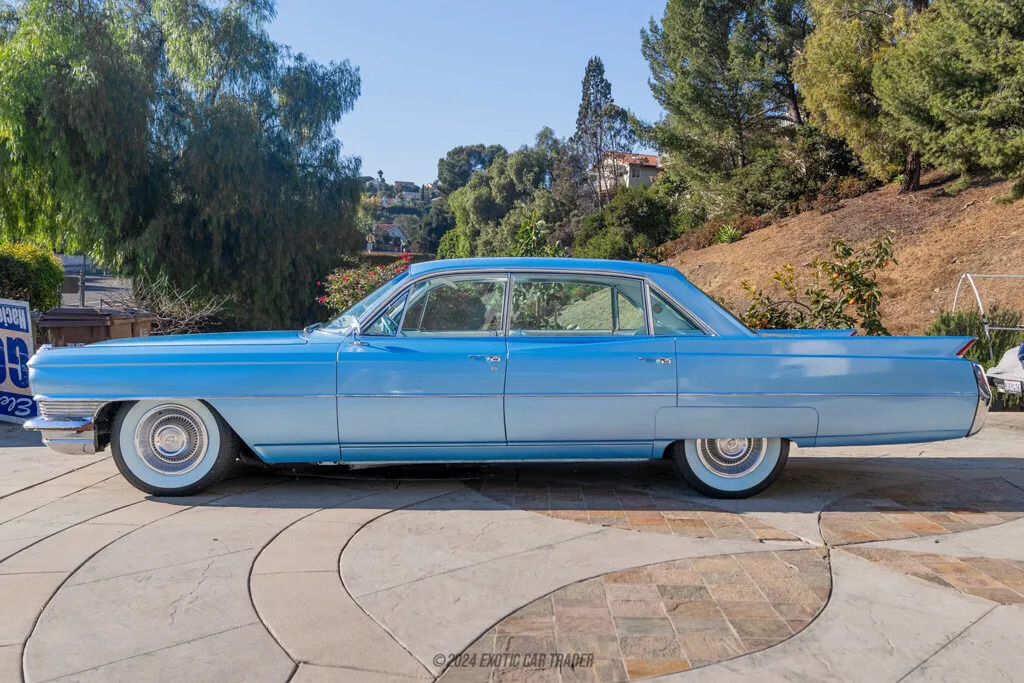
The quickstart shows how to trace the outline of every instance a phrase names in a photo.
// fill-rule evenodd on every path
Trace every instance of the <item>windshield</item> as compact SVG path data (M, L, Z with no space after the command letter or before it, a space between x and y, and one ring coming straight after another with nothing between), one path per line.
M353 326L358 319L388 296L392 290L408 277L410 271L406 270L382 285L360 301L329 322L323 329L344 330Z

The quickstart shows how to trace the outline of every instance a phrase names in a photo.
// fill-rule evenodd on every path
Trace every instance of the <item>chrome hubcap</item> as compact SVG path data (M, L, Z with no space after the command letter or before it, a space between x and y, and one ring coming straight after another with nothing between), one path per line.
M700 460L708 470L719 476L730 478L740 477L754 470L761 462L765 456L767 443L765 439L725 438L721 439L703 439L697 440L697 449Z
M140 458L146 466L158 473L168 475L178 475L186 473L196 467L206 454L208 443L208 435L205 425L198 415L184 406L168 405L155 408L144 415L137 426L135 434L135 445Z

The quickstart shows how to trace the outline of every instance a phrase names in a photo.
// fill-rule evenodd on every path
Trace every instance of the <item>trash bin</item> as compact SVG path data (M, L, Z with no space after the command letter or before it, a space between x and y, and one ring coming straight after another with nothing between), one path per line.
M37 324L44 342L59 346L87 344L112 339L125 338L133 336L133 323L135 316L131 313L121 310L95 307L85 308L60 307L51 309L41 315ZM146 324L148 334L148 320Z
M151 327L154 316L150 313L141 309L125 308L124 311L132 316L131 325L131 337L140 337L149 336L151 332Z

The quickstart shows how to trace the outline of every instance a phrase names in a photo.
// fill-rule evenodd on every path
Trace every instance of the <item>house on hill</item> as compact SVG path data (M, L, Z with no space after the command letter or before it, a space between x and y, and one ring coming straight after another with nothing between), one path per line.
M603 157L600 164L591 169L590 173L592 184L602 192L610 191L617 186L635 187L650 185L662 171L660 159L657 155L616 152L607 152Z
M411 240L402 226L395 224L382 224L376 225L373 231L368 237L368 251L404 252L408 251Z

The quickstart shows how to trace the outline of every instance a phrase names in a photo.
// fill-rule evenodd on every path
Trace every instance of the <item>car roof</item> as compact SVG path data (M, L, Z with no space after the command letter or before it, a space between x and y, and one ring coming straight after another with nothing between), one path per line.
M657 264L627 261L592 259L524 257L495 257L485 258L443 259L416 263L410 266L410 274L416 276L436 272L473 269L497 269L506 268L548 270L610 271L629 275L652 275L669 273L677 277L682 277L681 273L673 268Z

